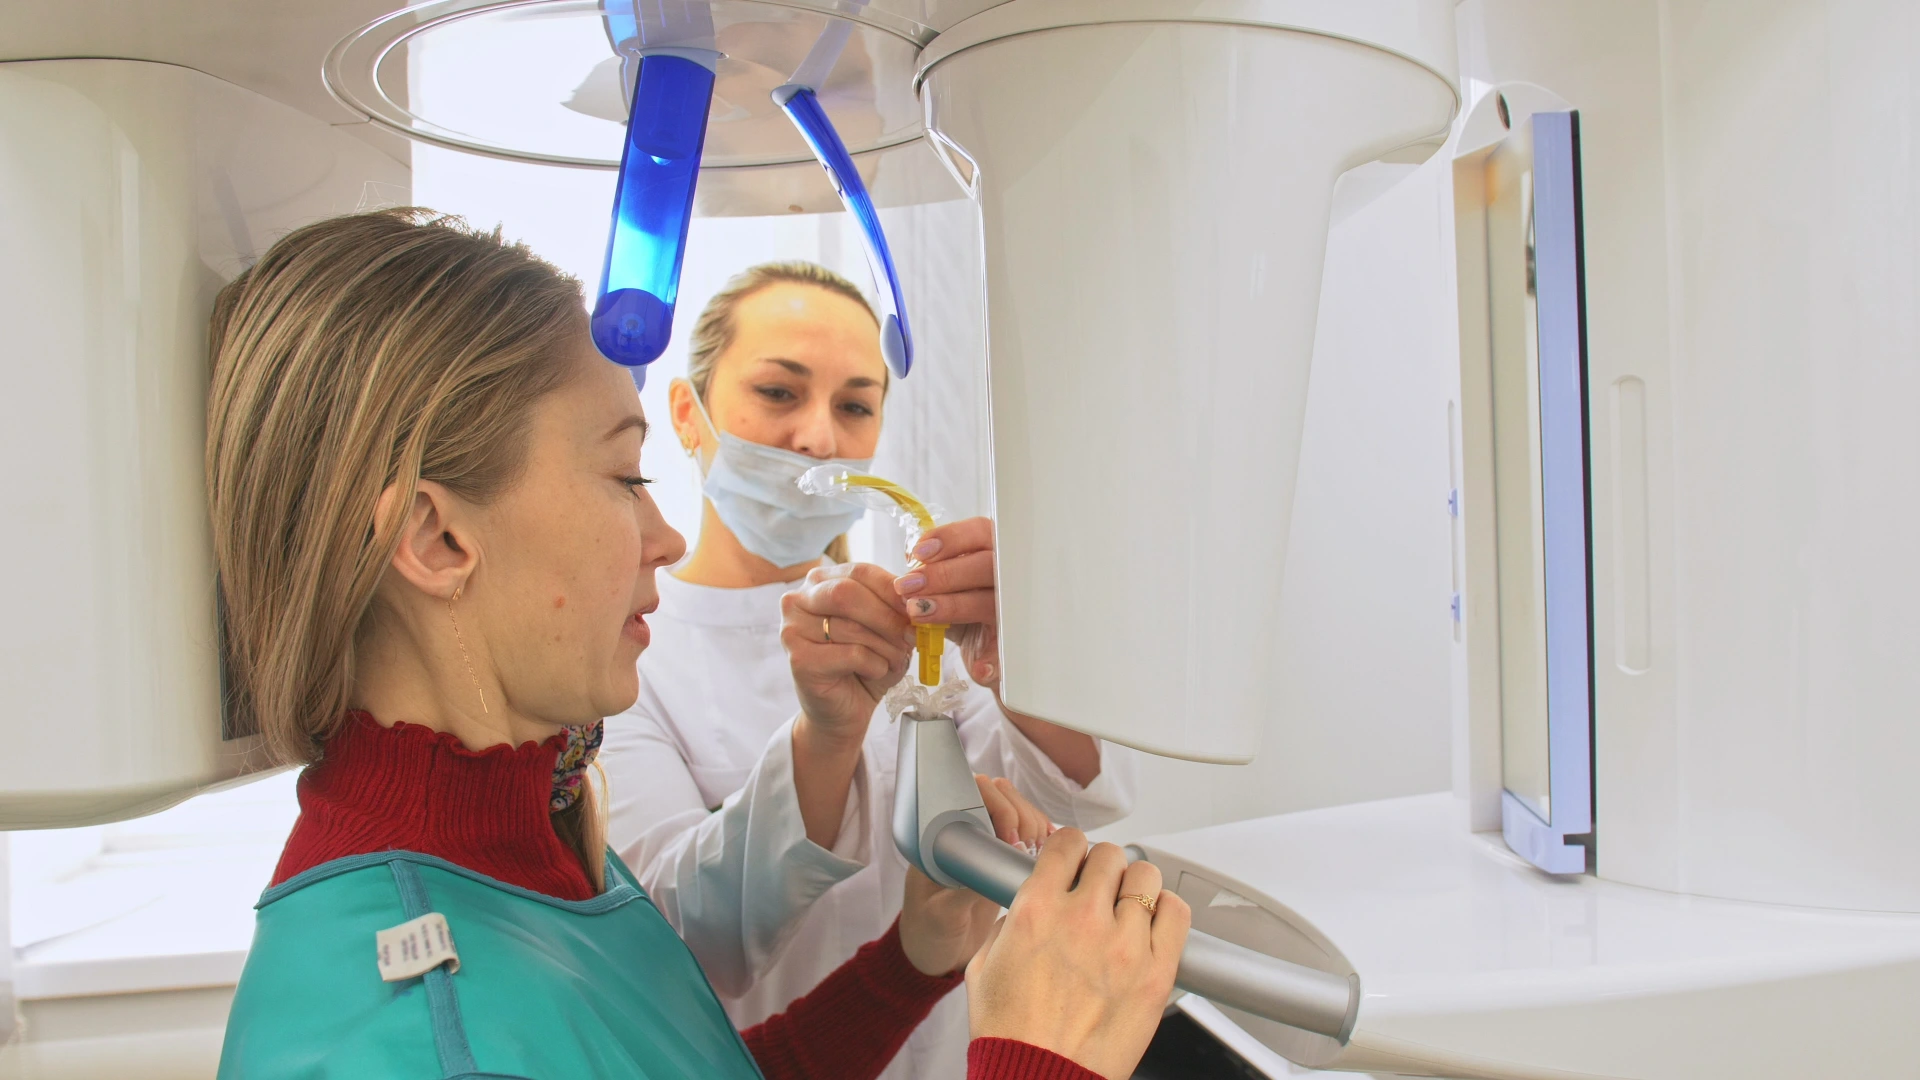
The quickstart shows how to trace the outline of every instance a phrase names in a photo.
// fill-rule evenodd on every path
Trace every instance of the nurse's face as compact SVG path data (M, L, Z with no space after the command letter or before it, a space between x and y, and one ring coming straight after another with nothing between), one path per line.
M469 593L491 666L509 706L520 715L549 723L576 724L622 712L637 699L636 659L650 640L645 617L658 603L654 572L677 561L685 552L684 538L665 523L641 481L642 444L647 430L636 389L625 370L599 357L583 333L568 346L574 377L534 406L525 470L502 496L479 510L480 560Z
M819 459L872 457L879 437L887 376L873 317L863 305L832 291L809 284L777 283L749 295L736 306L734 338L716 359L705 406L717 427L738 438ZM672 391L675 434L705 462L716 449L694 410L691 387L678 381Z

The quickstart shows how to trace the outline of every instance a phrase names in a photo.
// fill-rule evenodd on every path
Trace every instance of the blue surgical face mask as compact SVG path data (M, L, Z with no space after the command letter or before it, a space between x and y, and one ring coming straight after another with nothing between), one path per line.
M746 550L782 568L820 560L828 544L858 521L865 511L840 501L808 495L796 486L800 474L827 461L748 441L716 429L696 392L693 401L708 431L715 433L717 448L702 470L703 495ZM828 459L858 472L869 472L872 459Z

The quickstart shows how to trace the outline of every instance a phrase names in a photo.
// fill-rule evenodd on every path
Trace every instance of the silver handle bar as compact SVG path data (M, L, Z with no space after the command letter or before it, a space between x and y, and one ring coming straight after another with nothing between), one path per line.
M1009 905L1034 868L1035 858L995 838L954 722L947 716L925 716L910 710L901 715L892 829L896 846L906 858L940 884L964 886L1004 907ZM1278 959L1200 932L1190 932L1176 976L1177 987L1224 1005L1346 1043L1353 1032L1361 996L1358 975L1342 976Z
M1181 959L1175 984L1182 989L1221 1004L1345 1042L1351 1034L1359 1001L1359 977L1343 977L1268 956L1204 933L1191 932ZM949 818L931 837L930 854L943 872L980 895L1007 907L1033 869L1035 859L996 838L971 819Z

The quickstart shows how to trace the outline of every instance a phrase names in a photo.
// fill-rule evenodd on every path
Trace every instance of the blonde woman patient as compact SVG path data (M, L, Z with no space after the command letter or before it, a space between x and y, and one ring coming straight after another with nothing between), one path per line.
M634 707L608 721L601 759L611 776L610 841L692 949L737 1024L754 1024L780 1012L890 925L901 910L909 870L889 839L897 733L879 698L907 672L915 622L977 626L945 659L944 670L973 677L956 717L973 769L1032 799L1020 832L1043 836L1053 823L1087 829L1115 821L1132 809L1132 763L1127 751L1003 708L996 695L992 524L984 517L948 523L924 536L913 554L921 565L899 577L878 566L847 562L845 535L859 511L799 492L793 481L808 468L831 460L866 469L879 443L889 386L874 315L857 287L811 262L780 262L753 267L737 275L703 310L689 338L688 376L670 384L673 433L703 479L699 541L685 560L659 577L660 601ZM969 1034L965 995L956 994L936 1006L883 1076L935 1080L965 1076Z
M602 793L590 779L602 721L634 703L659 571L685 552L647 494L642 450L649 427L629 376L594 353L578 285L522 249L417 210L322 220L283 237L219 296L212 322L207 478L234 706L252 715L281 759L300 764L300 815L257 913L255 937L231 1009L219 1074L246 1079L431 1077L860 1080L880 1074L917 1023L966 976L972 986L970 1080L1117 1080L1130 1074L1158 1023L1185 937L1189 912L1152 869L1069 828L1044 839L1036 872L1000 922L991 903L908 874L901 911L782 1013L736 1031L693 958L619 857L603 847ZM997 830L1010 840L1038 840L1037 812L1006 788L984 786ZM629 768L621 782L639 791L680 783L679 774ZM832 696L829 676L809 693Z

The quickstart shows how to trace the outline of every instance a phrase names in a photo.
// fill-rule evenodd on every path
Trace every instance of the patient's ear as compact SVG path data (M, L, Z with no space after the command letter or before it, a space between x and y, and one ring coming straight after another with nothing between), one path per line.
M467 582L477 563L477 551L470 526L471 513L445 486L429 481L421 481L402 517L398 543L390 564L400 577L424 593L437 599L448 599ZM400 493L395 485L383 491L375 510L375 522L390 520Z

